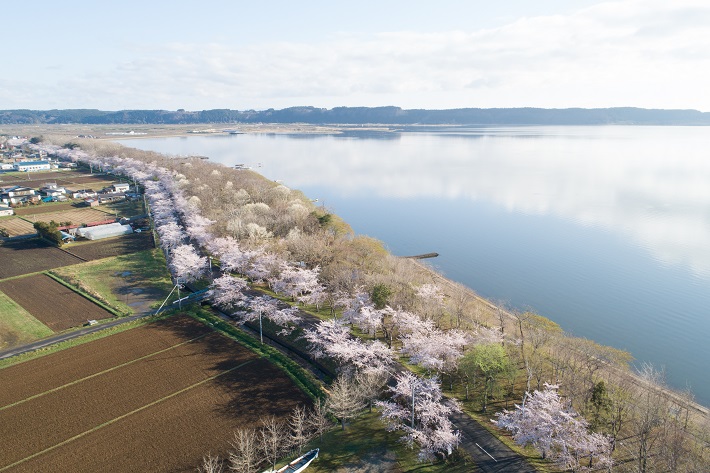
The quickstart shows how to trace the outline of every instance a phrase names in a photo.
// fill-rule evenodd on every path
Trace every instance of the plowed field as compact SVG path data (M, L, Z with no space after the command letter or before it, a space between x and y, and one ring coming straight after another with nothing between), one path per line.
M81 259L71 255L38 239L33 239L6 243L0 246L0 279L6 278L83 262Z
M257 424L260 416L272 414L285 418L296 405L306 403L306 398L281 371L229 339L186 317L174 317L166 320L72 348L1 370L0 383L4 388L0 398L0 470L29 472L58 471L194 471L206 452L225 454L234 429Z
M111 313L47 276L43 274L36 275L0 282L0 290L16 302L37 319L54 331L60 331L73 327L81 325L89 319L103 319L113 317Z
M36 232L32 223L22 219L18 217L12 217L0 219L0 228L5 228L8 232L10 237L18 236L22 235L35 234Z
M91 208L77 208L59 211L57 212L39 213L26 216L27 220L36 221L49 222L53 220L58 223L61 222L70 222L75 225L82 224L88 224L96 222L101 222L109 220L115 220L115 215Z
M63 247L69 252L84 259L89 261L113 256L117 256L153 248L153 242L151 232L141 232L108 239L95 241L90 243L70 244Z

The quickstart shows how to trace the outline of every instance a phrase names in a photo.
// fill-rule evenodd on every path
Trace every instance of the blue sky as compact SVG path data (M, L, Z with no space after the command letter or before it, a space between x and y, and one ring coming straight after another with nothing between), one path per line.
M177 109L197 110L214 108L259 109L306 105L324 107L397 105L404 108L634 106L653 108L691 108L710 112L710 94L704 92L710 78L710 3L704 0L550 0L493 2L476 0L330 2L326 1L178 1L166 2L125 0L120 2L26 0L3 5L4 58L0 66L0 109L22 108Z

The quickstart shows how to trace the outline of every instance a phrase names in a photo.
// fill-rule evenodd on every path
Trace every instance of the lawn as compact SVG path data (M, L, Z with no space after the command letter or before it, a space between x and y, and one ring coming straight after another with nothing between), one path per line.
M5 294L0 291L0 349L5 349L14 346L29 342L51 335L53 332L50 328L43 324Z
M71 266L56 269L52 272L65 281L89 294L123 314L131 314L148 310L156 301L160 302L172 290L172 285L164 257L161 251L157 249L152 249L88 262Z

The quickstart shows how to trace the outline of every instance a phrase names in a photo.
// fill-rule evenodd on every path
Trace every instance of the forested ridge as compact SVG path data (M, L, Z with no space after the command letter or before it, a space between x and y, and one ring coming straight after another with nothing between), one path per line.
M308 106L281 109L247 110L216 109L199 111L139 110L105 111L94 109L41 110L0 110L0 124L157 124L250 123L376 124L423 125L452 124L461 125L595 125L616 124L639 125L710 125L710 113L693 110L669 110L626 107L589 109L581 108L554 109L534 108L467 108L440 110L404 109L395 106L375 107L336 107L331 109Z

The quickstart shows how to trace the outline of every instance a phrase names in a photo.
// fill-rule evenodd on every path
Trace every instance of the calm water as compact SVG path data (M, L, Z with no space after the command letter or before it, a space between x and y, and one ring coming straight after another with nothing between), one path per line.
M393 133L353 133L342 136L246 135L124 140L125 145L173 154L198 154L227 165L246 163L267 177L301 190L348 221L356 232L381 239L394 254L407 255L437 251L441 256L430 262L445 275L472 288L485 297L522 309L531 309L559 323L567 332L630 351L639 363L646 360L666 369L669 384L681 389L690 384L700 403L710 404L710 127L508 127L504 128L433 128L428 131Z

